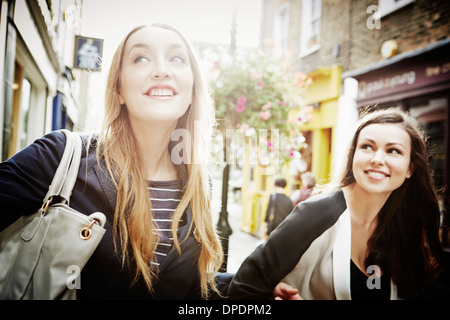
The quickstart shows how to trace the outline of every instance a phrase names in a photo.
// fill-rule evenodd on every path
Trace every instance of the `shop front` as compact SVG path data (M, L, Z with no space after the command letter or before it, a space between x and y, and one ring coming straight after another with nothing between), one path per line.
M290 196L293 190L300 187L300 177L303 172L310 171L314 174L316 181L320 184L328 183L333 166L334 153L336 148L334 138L337 118L341 81L341 69L338 65L330 68L320 68L312 71L306 75L314 81L305 90L304 102L307 108L292 108L289 113L289 120L297 124L297 129L305 139L302 148L298 150L301 155L301 159L304 165L294 166L295 156L291 159L290 163L280 168L275 166L258 164L250 165L248 150L246 153L246 159L243 166L242 199L242 218L241 229L246 232L254 234L259 234L261 223L265 218L270 195L273 191L275 178L281 177L287 180L285 191L286 195ZM301 110L310 109L309 117Z

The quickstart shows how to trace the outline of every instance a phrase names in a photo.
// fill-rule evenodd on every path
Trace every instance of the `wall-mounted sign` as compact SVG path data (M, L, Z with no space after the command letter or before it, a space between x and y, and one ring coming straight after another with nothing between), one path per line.
M394 96L398 100L409 98L442 89L450 85L450 60L448 53L450 43L437 49L425 52L415 56L406 58L395 63L372 70L366 73L355 76L359 83L358 88L358 96L357 100L359 105L367 105L381 103L392 100Z
M103 45L103 39L99 39L87 37L77 36L76 35L75 40L74 68L85 69L92 71L101 71L101 65Z

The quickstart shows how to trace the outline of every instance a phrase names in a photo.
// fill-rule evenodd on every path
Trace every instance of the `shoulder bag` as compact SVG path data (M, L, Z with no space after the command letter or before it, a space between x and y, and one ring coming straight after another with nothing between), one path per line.
M57 169L48 192L44 198L42 207L34 214L23 216L0 233L0 299L37 299L41 300L56 299L76 299L76 289L80 288L80 273L102 238L105 232L104 226L106 219L103 213L96 212L88 216L69 207L71 193L77 178L80 163L82 143L79 135L62 129L66 136L66 146L60 163Z

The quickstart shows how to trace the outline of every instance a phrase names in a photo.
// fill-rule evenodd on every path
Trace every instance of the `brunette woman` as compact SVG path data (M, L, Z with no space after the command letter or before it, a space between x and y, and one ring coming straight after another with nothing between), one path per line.
M448 297L448 287L438 281L443 267L443 251L438 236L440 211L436 192L429 168L426 140L415 120L401 111L389 109L368 114L361 119L350 145L346 167L338 187L310 198L300 203L281 225L273 232L267 242L252 253L242 265L231 283L229 294L232 299L259 298L270 297L276 284L281 280L296 290L303 299L411 299ZM293 298L291 292L285 296L280 292L281 298Z

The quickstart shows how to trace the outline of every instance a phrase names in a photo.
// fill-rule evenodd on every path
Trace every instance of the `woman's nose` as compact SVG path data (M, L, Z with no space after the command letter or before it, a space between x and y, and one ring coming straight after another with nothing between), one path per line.
M170 78L170 76L171 74L169 69L164 62L159 62L151 72L151 77L155 79L159 79Z
M371 164L383 165L385 163L384 154L382 150L377 150L374 154L371 160Z

